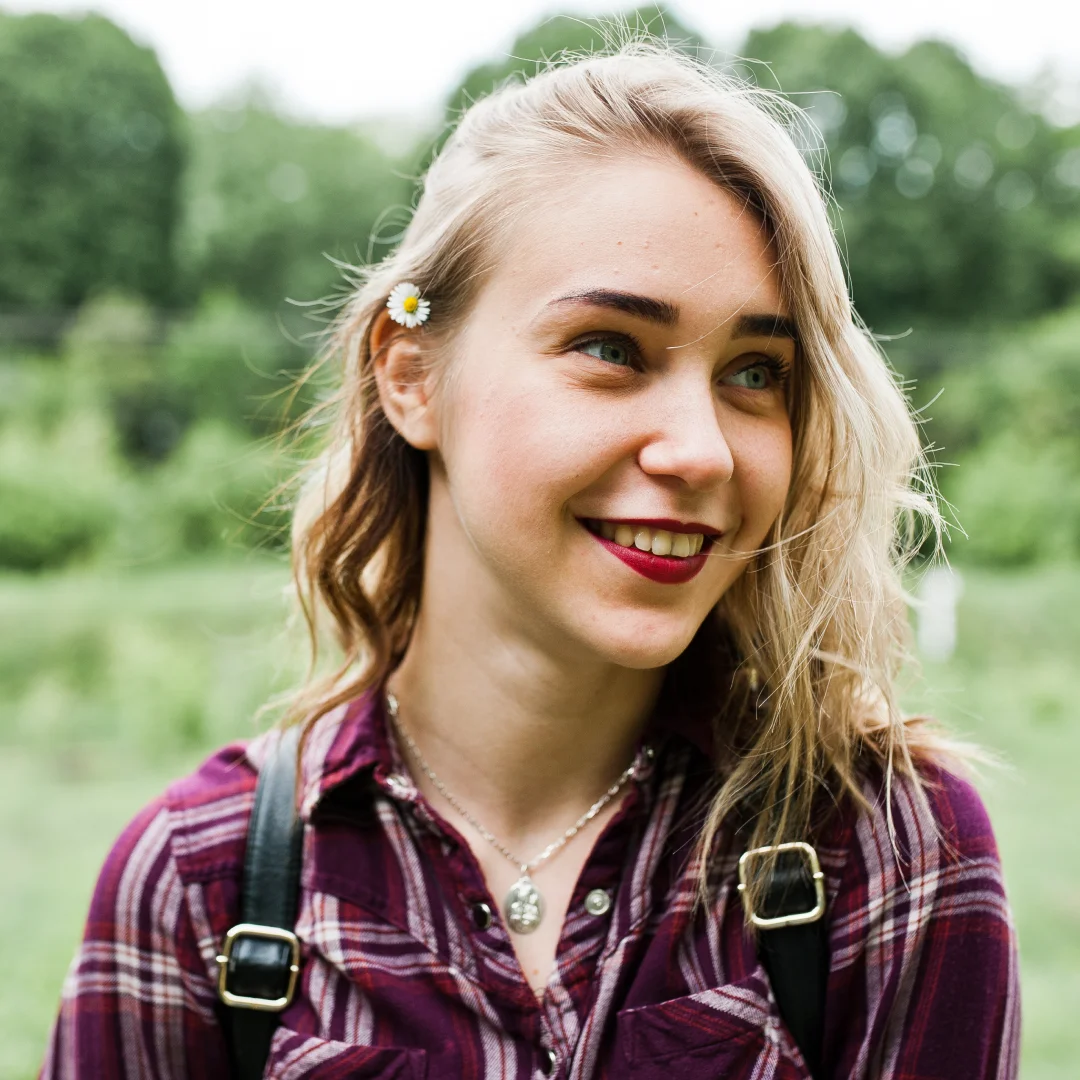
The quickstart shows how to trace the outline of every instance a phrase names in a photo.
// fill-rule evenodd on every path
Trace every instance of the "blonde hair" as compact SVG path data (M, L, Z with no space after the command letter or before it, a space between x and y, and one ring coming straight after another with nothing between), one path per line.
M427 490L427 460L396 433L379 406L368 333L394 283L412 281L433 304L424 335L434 346L450 341L501 253L500 241L544 176L571 163L642 152L675 156L755 209L772 237L783 295L798 328L800 357L790 399L795 459L788 501L761 550L718 604L713 630L728 644L714 664L716 737L730 750L701 831L701 850L708 852L724 819L753 807L746 835L753 846L804 837L810 829L816 792L861 799L862 767L869 759L890 779L895 769L914 777L916 759L947 753L948 745L927 724L902 719L893 684L906 655L907 617L900 572L927 537L939 540L943 526L916 426L901 387L852 308L822 189L788 132L801 112L773 93L756 89L662 46L635 41L610 54L556 62L523 84L507 85L470 107L428 170L418 204L398 248L379 265L355 271L355 291L337 323L328 354L344 366L327 451L315 464L295 513L294 572L316 652L321 615L328 615L344 659L324 678L312 676L293 702L292 719L312 721L384 680L404 655L420 598Z

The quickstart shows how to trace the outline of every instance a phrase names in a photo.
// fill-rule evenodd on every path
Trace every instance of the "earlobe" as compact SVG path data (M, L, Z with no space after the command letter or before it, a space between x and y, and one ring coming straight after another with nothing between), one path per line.
M377 315L372 324L369 338L375 376L382 407L389 421L402 437L418 450L435 449L437 427L432 405L430 373L418 332L395 325L385 310Z

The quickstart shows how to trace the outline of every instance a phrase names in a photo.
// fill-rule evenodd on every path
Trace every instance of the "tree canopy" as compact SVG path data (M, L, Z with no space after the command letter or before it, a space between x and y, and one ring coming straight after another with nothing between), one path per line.
M309 303L339 289L342 276L333 259L356 265L386 252L369 246L374 229L387 214L401 225L415 186L371 137L360 130L295 122L281 115L255 96L234 108L214 108L191 117L191 162L186 181L180 249L187 295L195 299L200 292L229 290L258 307L276 309L287 299Z
M1061 183L1058 172L1064 137L1024 103L1017 91L980 76L951 44L924 40L897 57L878 50L854 31L787 23L751 33L742 50L745 57L762 60L750 68L758 83L779 89L801 105L824 137L836 213L857 306L875 329L889 333L903 330L914 317L938 321L1013 320L1060 306L1080 285L1080 268L1069 246L1077 241L1076 206L1077 186Z
M78 306L89 294L102 289L124 289L160 305L171 301L175 282L173 239L179 212L180 182L184 164L183 119L156 56L107 19L93 14L74 19L45 14L17 16L0 13L0 237L0 308L47 311Z

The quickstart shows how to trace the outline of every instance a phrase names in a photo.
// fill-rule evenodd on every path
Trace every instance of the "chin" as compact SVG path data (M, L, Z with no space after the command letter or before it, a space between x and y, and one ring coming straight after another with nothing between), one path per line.
M596 654L619 666L637 670L653 669L666 666L671 663L687 649L700 625L700 621L691 625L681 622L677 625L658 624L655 618L637 619L625 617L617 619L602 620L590 627L587 634L588 644Z

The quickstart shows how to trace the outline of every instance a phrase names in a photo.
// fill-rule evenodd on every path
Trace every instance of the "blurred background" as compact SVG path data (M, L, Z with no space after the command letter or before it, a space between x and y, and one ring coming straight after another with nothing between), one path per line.
M563 16L543 2L377 5L311 0L299 12L237 0L172 5L103 0L92 13L61 2L0 7L0 957L0 1078L34 1076L100 861L120 828L143 803L218 744L254 731L258 706L296 677L302 657L285 631L287 494L276 493L302 459L310 432L280 437L327 389L319 379L293 394L343 286L340 265L381 258L406 222L418 175L459 107L545 55L602 44L594 16L618 14L798 101L810 121L798 136L828 178L856 304L907 385L954 516L947 571L911 582L924 604L916 619L921 659L906 679L906 699L1000 756L981 784L997 828L1020 933L1025 998L1023 1075L1032 1080L1075 1077L1080 1054L1080 787L1073 773L1080 743L1080 19L1031 0L1006 21L973 4L763 3L735 14L705 0L627 11L587 3Z

